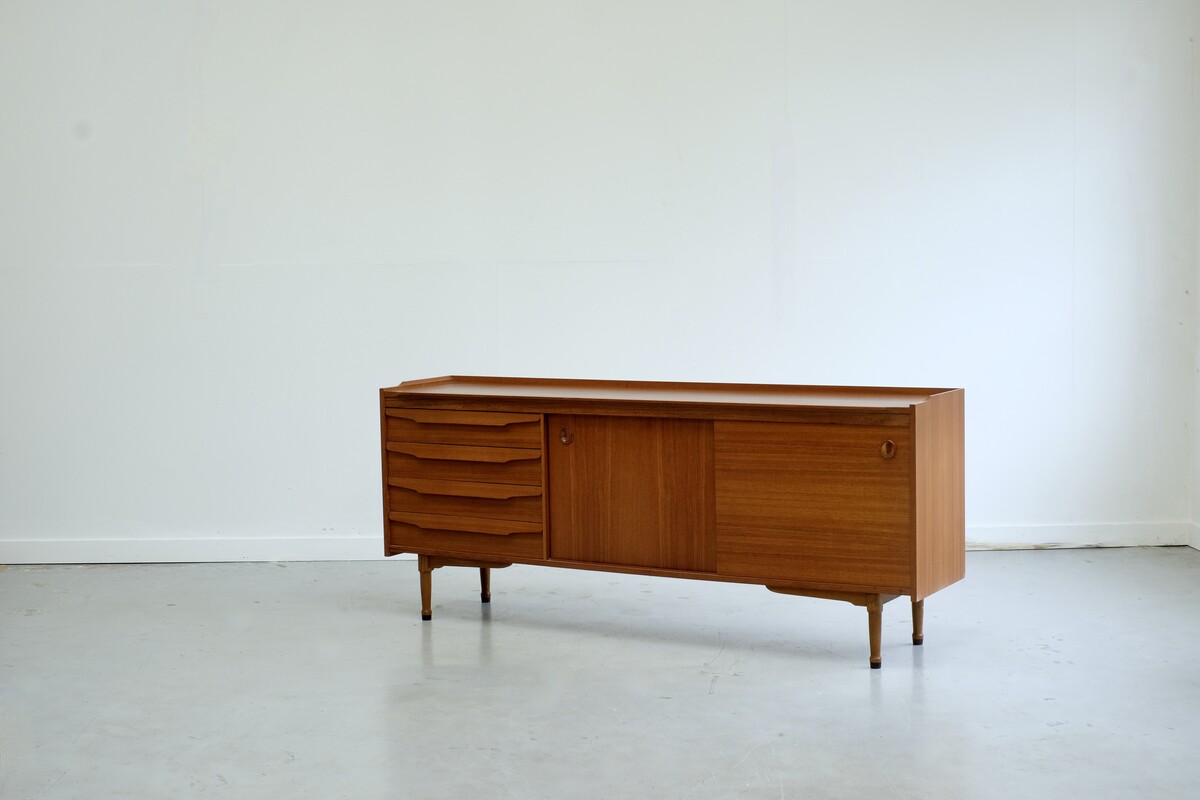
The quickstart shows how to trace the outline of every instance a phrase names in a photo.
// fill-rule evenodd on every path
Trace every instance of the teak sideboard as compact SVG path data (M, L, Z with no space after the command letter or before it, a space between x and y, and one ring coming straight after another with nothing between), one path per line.
M923 599L964 576L964 390L446 377L406 382L380 391L385 554L417 553L423 618L431 619L431 572L446 565L480 568L482 601L490 600L490 570L515 563L756 584L776 592L847 601L867 607L871 668L880 667L882 604L903 594L912 598L913 644L923 643Z

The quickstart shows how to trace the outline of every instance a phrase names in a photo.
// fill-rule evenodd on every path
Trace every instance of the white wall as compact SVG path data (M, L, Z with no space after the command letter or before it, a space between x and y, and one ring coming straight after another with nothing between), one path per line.
M1195 448L1178 446L1194 426L1197 104L1193 89L1195 2L906 2L340 2L38 2L0 4L0 561L376 556L380 549L376 388L444 373L965 386L968 391L968 525L976 543L1183 543L1191 526Z
M1190 543L1192 547L1200 549L1200 151L1194 161L1196 172L1195 196L1198 200L1195 207L1196 219L1193 231L1193 242L1195 262L1195 281L1192 291L1195 307L1194 311L1196 322L1195 358L1193 380L1193 400L1194 404L1192 425L1193 441L1193 458L1191 468L1192 482L1192 505ZM1195 130L1200 139L1200 54L1194 50L1192 60L1193 73L1192 92ZM1200 9L1193 12L1193 41L1200 41Z

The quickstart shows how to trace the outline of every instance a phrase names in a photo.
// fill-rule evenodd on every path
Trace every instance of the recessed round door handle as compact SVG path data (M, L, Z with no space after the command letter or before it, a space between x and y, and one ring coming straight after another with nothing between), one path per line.
M565 445L569 445L573 443L574 439L574 431L569 427L564 427L560 430L559 437L560 442Z
M880 454L885 459L893 459L896 453L896 447L894 441L890 440L885 440L880 447Z

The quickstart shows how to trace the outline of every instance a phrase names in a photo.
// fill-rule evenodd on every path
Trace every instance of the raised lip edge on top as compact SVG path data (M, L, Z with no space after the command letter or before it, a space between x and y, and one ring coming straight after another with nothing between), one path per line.
M448 375L430 378L408 380L394 386L385 387L380 391L401 394L409 390L419 391L422 387L462 382L467 383L526 386L540 385L557 386L587 385L619 389L655 388L691 390L755 390L779 394L799 390L803 391L859 394L904 395L924 395L929 397L963 391L962 387L908 387L886 386L782 384L724 383L703 382L552 378ZM479 395L469 394L459 396L474 397ZM688 402L672 400L667 402ZM535 395L529 399L539 399Z

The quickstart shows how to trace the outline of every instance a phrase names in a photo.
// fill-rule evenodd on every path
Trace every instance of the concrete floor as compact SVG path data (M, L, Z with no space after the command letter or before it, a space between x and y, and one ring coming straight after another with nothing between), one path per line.
M925 647L909 645L910 608L904 598L884 607L883 670L868 670L866 612L848 604L777 595L756 587L523 567L494 572L492 605L480 606L476 571L450 568L434 572L434 621L420 623L417 570L413 561L6 568L0 574L0 798L586 798L1191 798L1200 781L1200 552L1189 548L969 553L967 579L927 600Z

